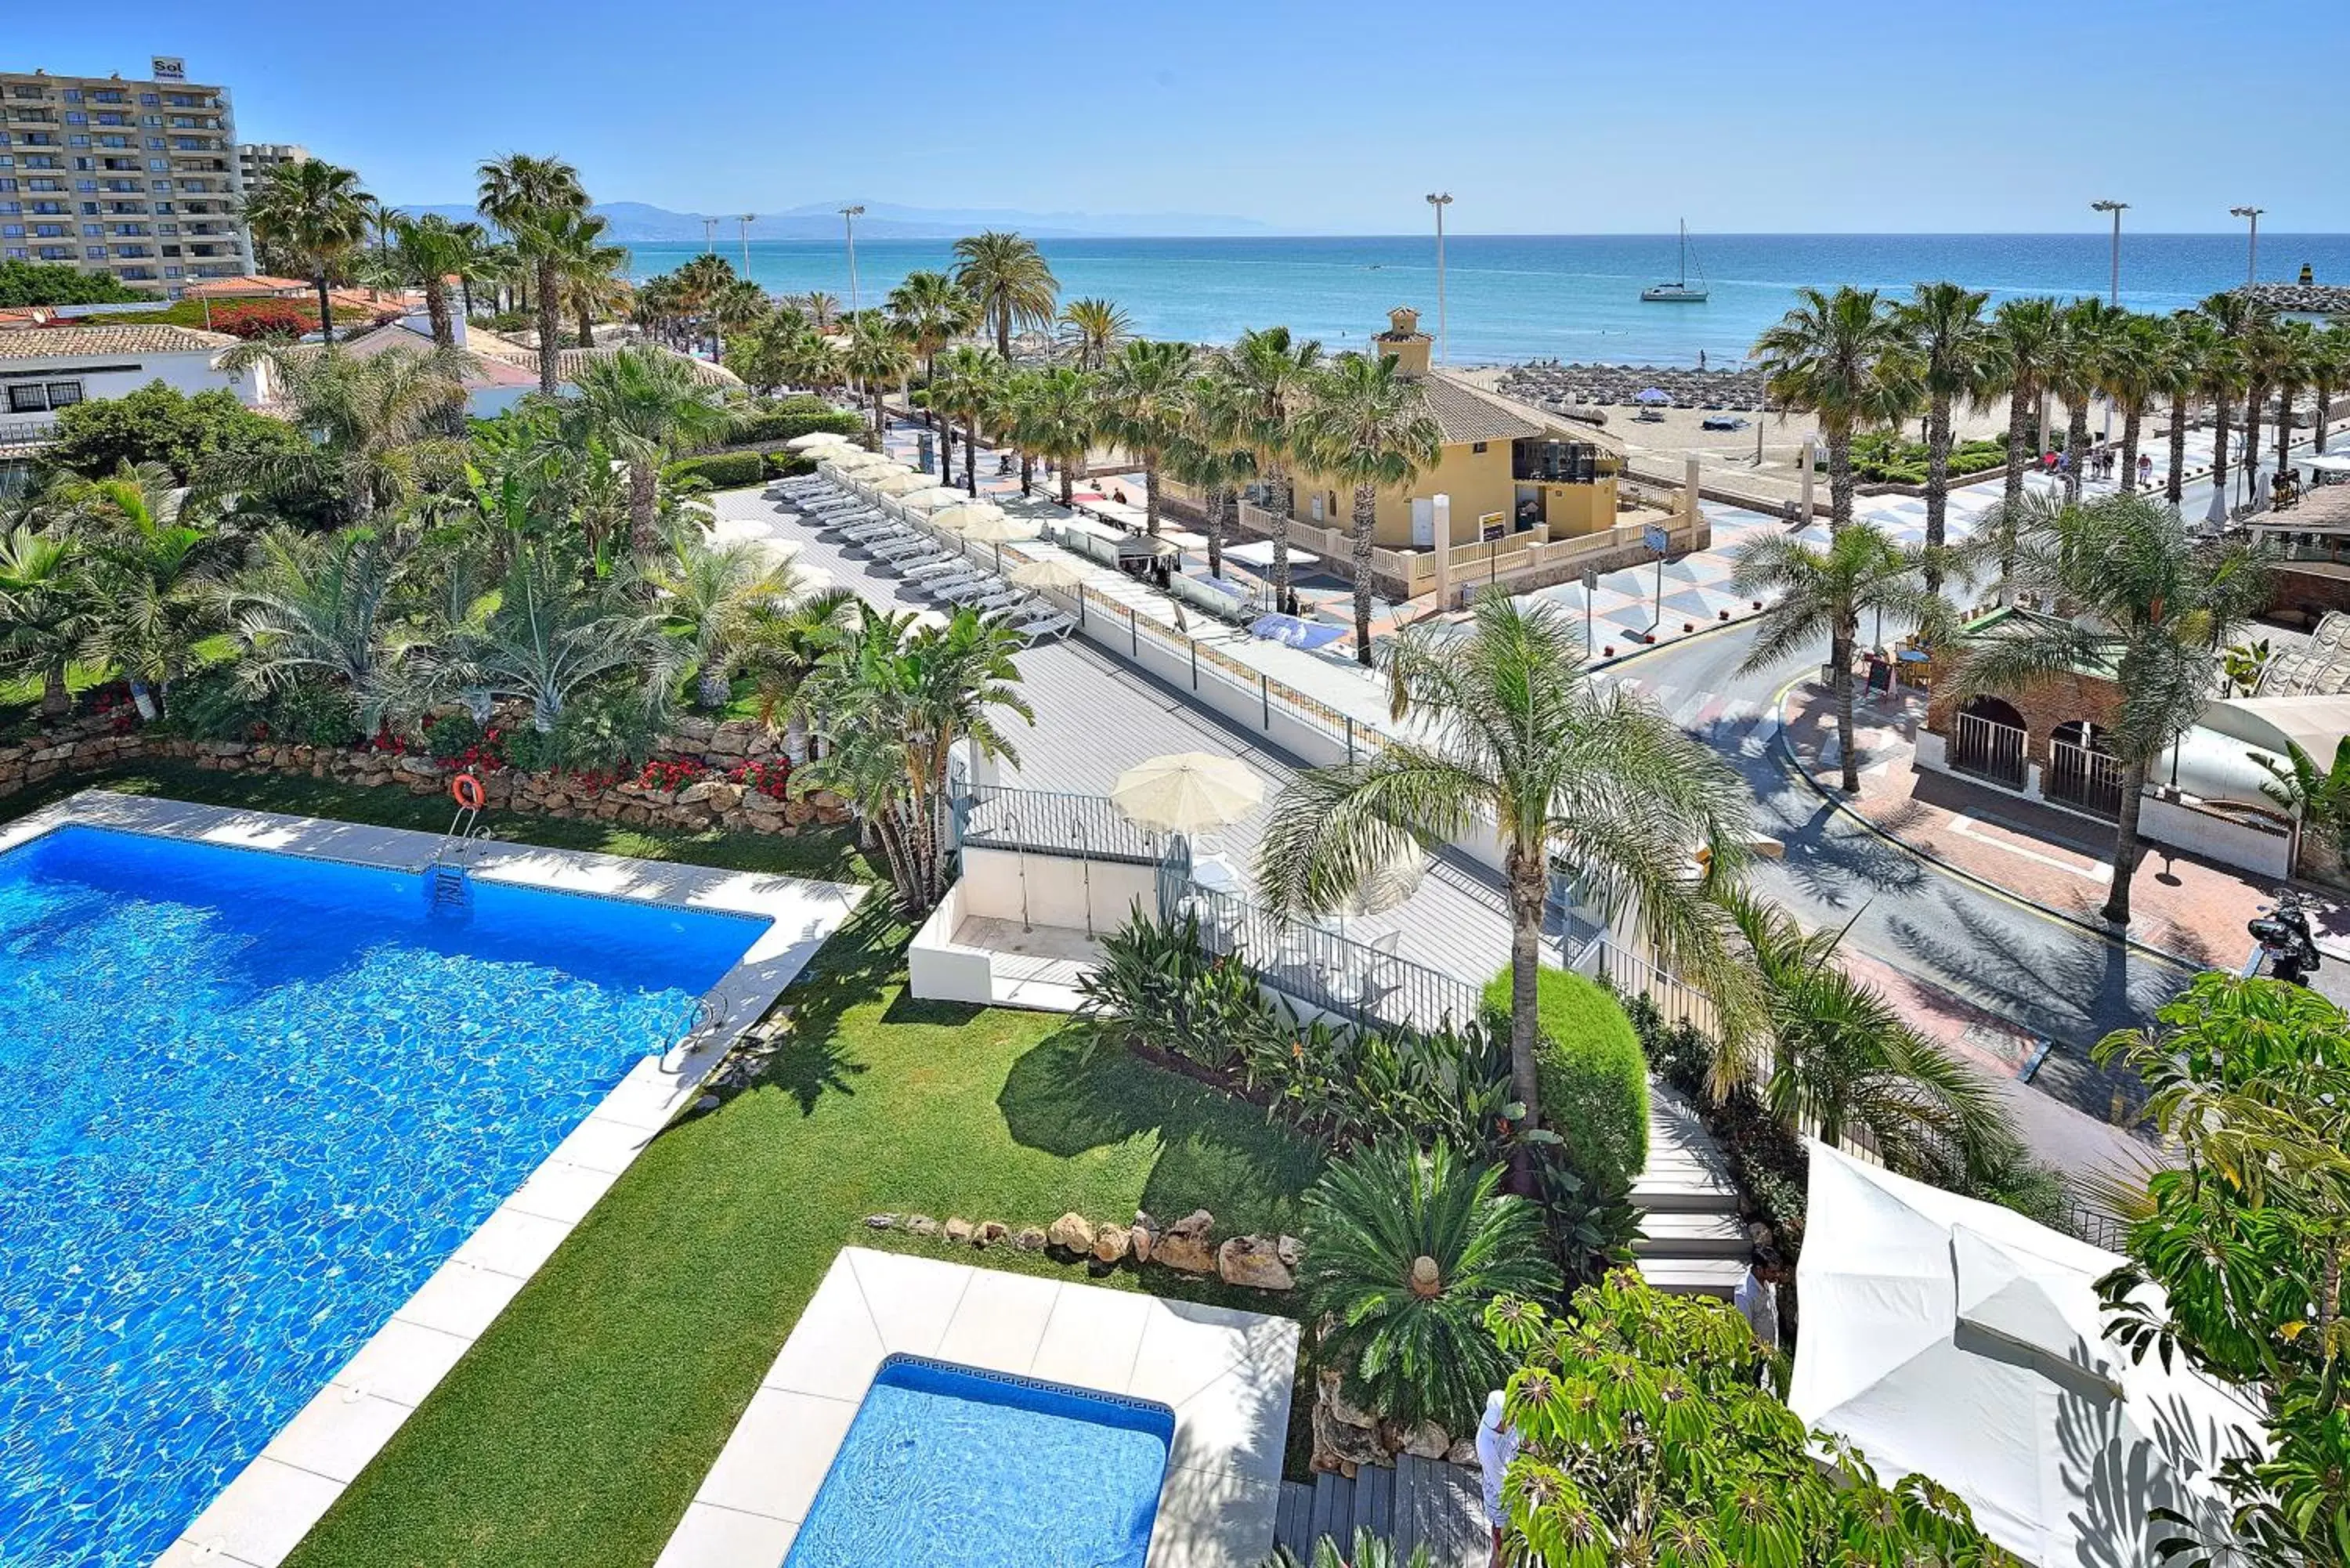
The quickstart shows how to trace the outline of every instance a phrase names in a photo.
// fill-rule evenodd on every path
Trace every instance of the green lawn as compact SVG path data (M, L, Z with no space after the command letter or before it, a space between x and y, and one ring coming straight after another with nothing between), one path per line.
M1120 1219L1140 1205L1169 1218L1202 1205L1240 1228L1295 1228L1295 1199L1315 1174L1317 1158L1245 1105L1120 1054L1083 1064L1054 1016L918 1002L902 994L905 931L873 896L788 994L795 1028L762 1080L658 1138L289 1561L289 1568L644 1568L657 1554L833 1256L846 1243L946 1251L945 1244L873 1235L861 1227L868 1211L914 1211L1044 1224L1066 1210ZM1005 1251L962 1252L963 1259L1080 1279L1081 1271ZM1174 1289L1175 1276L1119 1270L1097 1282L1114 1288ZM1183 1293L1236 1301L1219 1286L1194 1282Z

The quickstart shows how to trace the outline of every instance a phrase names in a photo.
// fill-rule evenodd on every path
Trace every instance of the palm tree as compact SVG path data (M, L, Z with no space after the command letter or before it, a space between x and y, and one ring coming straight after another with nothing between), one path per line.
M1079 369L1101 369L1108 366L1111 351L1126 343L1132 336L1132 321L1126 312L1107 298L1089 297L1069 301L1060 311L1059 321L1073 348Z
M1097 379L1094 375L1064 364L1032 373L1024 381L1017 419L1028 439L1058 472L1060 504L1071 507L1076 471L1085 464L1093 441L1102 427Z
M2207 362L2219 350L2219 329L2209 317L2189 310L2176 313L2171 318L2158 379L2159 388L2168 400L2168 462L2164 493L2170 505L2179 506L2183 500L2188 427L2193 404L2203 393Z
M756 328L775 312L775 303L760 286L750 279L737 277L715 292L708 302L707 311L721 334L722 352L723 344Z
M68 669L89 639L98 608L80 545L68 538L36 529L27 522L0 535L0 668L38 675L44 690L38 711L48 719L64 715L70 706Z
M185 669L194 645L218 626L217 542L185 512L171 472L157 463L125 468L111 479L73 483L60 499L79 534L88 541L95 599L88 652L123 672L141 717L153 720L172 684Z
M224 591L236 634L245 651L239 669L248 686L278 687L305 678L324 676L348 691L370 727L390 701L404 648L392 637L394 597L401 577L402 557L390 538L374 529L356 526L331 535L265 534L258 540L251 566Z
M1981 314L1989 295L1947 282L1919 283L1911 299L1896 307L1896 318L1917 358L1918 377L1928 400L1925 544L1929 552L1925 580L1929 588L1939 587L1941 569L1939 553L1946 543L1950 458L1953 440L1952 419L1954 406L1976 404L1981 397L1983 365L1989 354L1990 329Z
M475 243L460 225L435 213L417 216L400 215L391 223L390 237L382 257L385 281L420 287L423 292L434 342L446 349L457 347L448 285L452 276L462 280L477 266Z
M2167 319L2129 313L2106 339L2097 374L2100 390L2123 411L2123 431L2118 469L2122 490L2135 490L2141 431L2145 415L2156 399L2168 389L2175 329Z
M746 542L713 547L691 535L676 540L671 554L649 571L646 579L656 593L664 632L689 652L696 675L696 701L706 710L723 707L729 699L732 677L748 654L761 614L794 595L798 578L788 563L778 561L764 547Z
M1317 378L1314 398L1301 419L1300 444L1315 471L1352 487L1352 566L1357 661L1367 668L1373 664L1371 629L1373 552L1379 492L1401 490L1441 459L1442 431L1428 408L1419 385L1399 376L1393 358L1349 353L1339 355Z
M783 731L786 758L795 765L806 759L809 714L804 697L806 682L861 600L851 589L833 588L754 607L741 640L740 659L756 683L761 721L771 728Z
M839 297L820 290L811 290L795 297L795 302L819 332L827 331L836 324L839 312Z
M1102 377L1099 389L1099 403L1104 431L1142 461L1146 493L1146 530L1154 538L1159 533L1161 467L1166 452L1180 434L1187 404L1187 385L1196 368L1196 351L1187 343L1138 340L1128 343Z
M2002 504L2010 510L2018 507L2023 495L2024 479L2035 452L2027 450L2026 431L2036 429L2037 403L2048 388L2048 369L2061 328L2058 303L2048 297L2029 297L2003 301L1993 313L1990 343L1983 368L1983 393L1989 397L2004 391L2009 399L2006 468ZM2048 431L2036 431L2040 446L2046 447Z
M1014 233L991 230L955 241L955 282L978 303L995 337L997 356L1008 363L1011 358L1011 336L1016 328L1047 327L1054 318L1058 284L1035 243Z
M2248 311L2238 337L2244 389L2244 460L2242 467L2247 505L2256 505L2259 498L2251 492L2259 473L2263 409L2269 395L2282 378L2288 358L2288 346L2273 313L2256 306Z
M976 301L949 275L931 269L911 272L886 297L885 307L907 332L923 362L925 382L936 378L938 354L947 345L971 331L980 318Z
M1742 670L1750 672L1814 654L1823 633L1828 640L1831 691L1835 703L1843 790L1855 794L1860 788L1855 724L1853 664L1863 615L1891 615L1900 623L1939 628L1943 618L1940 598L1922 581L1923 554L1902 549L1875 524L1862 521L1836 533L1821 547L1781 533L1752 538L1735 553L1731 591L1742 597L1778 597L1762 616L1760 631Z
M965 345L956 347L941 360L931 382L922 394L924 404L950 421L962 420L965 432L965 489L976 495L975 457L979 418L994 403L997 387L1005 375L1005 362L991 351Z
M1018 692L1017 636L965 607L943 628L914 629L911 618L861 606L859 618L836 637L806 683L806 706L814 716L822 753L794 774L795 788L832 790L849 801L881 847L901 907L916 917L935 905L951 880L952 856L948 846L948 767L954 747L967 741L985 758L1019 762L998 712L1033 723L1033 711Z
M1836 960L1843 930L1807 931L1785 911L1741 889L1724 897L1760 978L1768 1015L1772 1059L1760 1090L1772 1113L1798 1136L1814 1136L1833 1147L1851 1137L1873 1147L1888 1167L1905 1174L1963 1190L1988 1157L2005 1157L2013 1139L1999 1101L1985 1078L1915 1032L1880 992L1853 977Z
M2244 355L2244 339L2254 325L2254 313L2246 297L2232 290L2209 296L2195 307L2217 329L2201 358L2200 392L2212 402L2214 428L2212 474L2215 506L2223 512L2228 506L2231 399L2245 387L2249 369Z
M630 596L628 572L601 576L582 573L572 555L546 542L530 542L516 549L487 616L479 624L456 630L434 657L433 685L475 689L531 704L533 726L541 735L554 733L568 704L583 691L632 678L643 711L658 715L665 706L679 664L678 646L664 633L660 618Z
M276 248L307 271L314 282L319 304L323 341L334 341L330 284L365 243L369 223L369 199L355 171L316 158L270 166L257 185L244 200L244 214L256 242Z
M2314 398L2314 451L2321 456L2327 452L2327 431L2334 394L2350 384L2350 324L2333 322L2316 337L2310 366L2311 383Z
M1237 492L1256 475L1255 455L1235 436L1234 389L1222 356L1211 356L1191 383L1180 439L1170 448L1166 464L1172 478L1199 491L1202 498L1210 575L1221 578L1226 526Z
M1744 853L1747 793L1722 762L1638 695L1593 683L1576 630L1555 606L1492 593L1479 597L1465 636L1423 620L1382 645L1393 715L1409 730L1366 763L1299 774L1278 796L1258 855L1258 884L1283 912L1330 909L1412 845L1442 845L1472 829L1500 835L1511 923L1513 1093L1538 1126L1536 975L1541 962L1544 910L1555 868L1611 917L1634 916L1662 961L1688 974L1722 971L1719 920L1703 887L1733 869ZM1702 878L1690 874L1700 849L1710 867Z
M2086 475L2089 436L2089 404L2099 389L2109 341L2118 329L2123 314L2099 298L2083 297L2064 308L2047 364L2046 383L2049 389L2066 403L2068 413L2064 491L2067 501L2078 502Z
M577 324L579 348L593 348L593 322L598 317L616 315L626 310L631 292L625 277L630 254L626 247L608 243L608 223L603 218L578 209L557 208L532 219L536 242L553 268L559 310L567 309ZM542 354L551 351L542 343Z
M846 370L862 385L869 398L873 432L878 441L886 430L885 395L888 387L910 374L914 360L911 346L896 325L879 310L866 310L850 317L848 339L841 358Z
M1315 1360L1338 1370L1349 1401L1403 1428L1430 1421L1455 1434L1471 1428L1489 1391L1506 1381L1510 1367L1484 1321L1487 1307L1503 1296L1539 1299L1556 1293L1562 1283L1545 1251L1544 1227L1535 1204L1501 1192L1503 1167L1482 1168L1457 1156L1440 1138L1425 1153L1406 1138L1377 1141L1331 1166L1304 1199L1305 1253L1298 1279L1307 1321L1324 1324Z
M1254 455L1256 471L1267 489L1273 523L1271 575L1278 607L1285 605L1291 586L1287 543L1294 501L1294 483L1288 470L1301 414L1311 400L1315 378L1323 361L1319 340L1293 338L1286 326L1245 331L1225 358L1223 369L1230 394L1225 403L1233 436Z
M1810 287L1797 291L1801 303L1759 337L1752 351L1765 377L1768 395L1784 409L1807 411L1816 416L1828 450L1831 531L1840 531L1851 522L1855 482L1850 452L1856 431L1895 423L1908 412L1917 398L1917 383L1904 354L1900 325L1876 291L1846 287L1829 295Z
M663 464L679 452L720 440L734 422L719 392L697 379L690 361L656 348L629 347L590 358L577 377L577 395L563 407L567 436L582 448L591 440L629 468L631 547L640 557L656 547L660 472Z
M553 397L558 387L556 354L561 315L560 245L567 231L546 221L557 213L584 213L589 204L575 167L556 157L515 153L478 166L477 208L509 235L520 262L535 279L541 392Z
M462 470L465 444L448 436L453 415L464 407L464 379L474 365L469 355L435 346L356 358L331 345L313 352L296 352L261 342L234 349L224 362L237 369L262 363L270 367L286 421L310 437L308 444L209 463L200 475L200 486L210 493L282 485L322 491L338 497L350 518L361 521L415 494L430 482Z
M2296 416L2293 409L2303 389L2310 383L2320 352L2315 327L2305 320L2281 321L2276 327L2277 350L2272 367L2278 392L2279 407L2275 448L2277 456L2276 473L2282 474L2290 465L2290 453Z
M2118 928L2128 923L2141 798L2150 767L2162 752L2194 724L2218 681L2216 650L2237 639L2242 620L2265 604L2266 573L2261 551L2241 543L2198 545L2175 510L2146 497L2126 494L2078 505L2041 504L2034 526L2022 531L2016 566L2018 583L2066 607L2067 616L2004 622L1968 641L1954 682L1960 696L2023 690L2037 681L2085 670L2105 675L2115 684L2120 706L2100 742L2121 773L2121 801L2114 841L2111 890L2103 916Z

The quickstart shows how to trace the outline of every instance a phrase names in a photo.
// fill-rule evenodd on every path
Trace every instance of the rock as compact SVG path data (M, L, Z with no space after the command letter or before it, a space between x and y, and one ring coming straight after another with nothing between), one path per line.
M939 1221L933 1218L926 1215L916 1214L907 1217L903 1228L910 1233L927 1237L936 1235L940 1229Z
M1294 1271L1301 1263L1304 1251L1303 1243L1298 1238L1284 1235L1277 1238L1274 1246L1275 1254L1282 1263Z
M1353 1406L1344 1396L1341 1376L1336 1369L1325 1367L1318 1372L1317 1403L1330 1411L1332 1418L1348 1426L1373 1431L1377 1427L1377 1418L1369 1413Z
M1278 1257L1274 1241L1261 1237L1235 1237L1225 1241L1216 1253L1216 1268L1220 1278L1227 1284L1272 1291L1292 1290L1295 1283L1294 1272Z
M1189 1234L1179 1234L1171 1230L1154 1242L1151 1254L1152 1262L1188 1273L1205 1274L1216 1272L1216 1257L1211 1243L1203 1237Z
M967 1220L958 1217L951 1217L945 1221L943 1231L944 1238L950 1242L959 1244L968 1244L974 1233L974 1226Z
M706 779L689 784L675 794L675 805L695 805L708 802L714 785Z
M1042 1251L1047 1244L1048 1239L1045 1230L1032 1226L1021 1229L1013 1236L1013 1244L1016 1250L1028 1252Z
M978 1225L972 1239L972 1245L979 1248L985 1248L1002 1242L1008 1235L1008 1228L1003 1221L986 1220Z
M1151 1231L1144 1224L1138 1222L1129 1228L1129 1251L1135 1262L1139 1264L1149 1262L1153 1255L1156 1240Z
M1480 1467L1474 1437L1464 1437L1454 1441L1446 1451L1443 1457L1446 1462L1455 1465L1474 1468Z
M740 786L722 781L713 781L706 784L705 803L711 811L722 814L734 810L742 804L743 792Z
M865 1221L868 1228L879 1231L887 1231L898 1228L901 1221L901 1216L890 1213L876 1213L868 1215Z
M1400 1450L1413 1457L1427 1459L1442 1459L1451 1446L1450 1435L1440 1427L1432 1422L1423 1421L1403 1431Z
M1106 1264L1115 1264L1128 1256L1131 1247L1131 1237L1129 1229L1114 1225L1106 1225L1098 1228L1090 1253L1097 1262Z
M1094 1244L1094 1227L1091 1221L1072 1211L1056 1219L1048 1229L1047 1237L1052 1245L1071 1252L1083 1253L1089 1251Z
M693 1108L699 1112L707 1112L716 1109L722 1103L720 1097L715 1095L704 1094L695 1101Z
M1312 1466L1316 1471L1342 1471L1345 1466L1380 1462L1386 1456L1380 1446L1373 1423L1350 1421L1344 1417L1354 1413L1336 1394L1336 1373L1326 1370L1322 1375L1322 1389L1310 1416L1313 1442Z
M1211 1212L1203 1209L1195 1210L1168 1228L1168 1235L1188 1237L1203 1240L1212 1231L1214 1218Z

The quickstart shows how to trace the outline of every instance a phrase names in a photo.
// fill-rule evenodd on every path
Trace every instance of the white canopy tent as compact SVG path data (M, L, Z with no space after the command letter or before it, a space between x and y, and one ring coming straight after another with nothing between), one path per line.
M1959 1492L1992 1541L2039 1568L2142 1568L2172 1529L2147 1522L2150 1509L2173 1508L2224 1539L2230 1511L2210 1480L2219 1459L2256 1441L2258 1413L2233 1393L2180 1366L2168 1375L2155 1355L2134 1366L2126 1352L2106 1338L2094 1282L2123 1260L1992 1205L1959 1197L1811 1144L1806 1242L1797 1273L1804 1323L1787 1403L1811 1427L1854 1440L1883 1476L1918 1470Z

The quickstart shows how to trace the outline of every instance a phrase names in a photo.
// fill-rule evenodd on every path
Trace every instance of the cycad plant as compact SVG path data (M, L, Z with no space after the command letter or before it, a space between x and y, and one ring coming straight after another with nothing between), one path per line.
M1278 1546L1263 1568L1435 1568L1430 1547L1421 1542L1406 1557L1389 1542L1364 1527L1358 1527L1350 1545L1326 1534L1316 1541L1308 1558L1302 1561L1285 1548Z
M677 647L664 633L660 618L631 597L626 573L600 578L583 573L573 554L552 544L534 542L516 549L492 607L473 624L452 630L431 654L427 690L441 697L466 688L530 703L533 727L541 735L553 735L573 700L593 687L633 686L638 710L650 721L663 711L681 661Z
M221 620L217 577L224 553L214 536L187 518L168 470L150 463L135 470L126 467L113 479L70 484L62 501L89 544L91 576L96 592L89 652L123 672L141 716L152 720L161 708L160 697L185 669L197 642L216 629Z
M393 608L404 562L391 540L373 528L349 528L328 536L276 532L260 537L251 566L224 590L244 655L240 670L248 686L273 690L308 677L324 677L348 691L371 730L395 696L393 678L407 649L395 626Z
M2112 681L2119 701L2101 742L2120 773L2121 798L2113 846L2111 890L2103 917L2118 928L2130 919L2130 888L2137 857L2140 802L2150 769L2159 755L2199 720L2204 703L2219 692L2219 650L2235 639L2243 621L2267 601L2266 556L2260 547L2241 542L2198 543L2173 509L2149 497L2122 494L2077 506L2043 504L2017 535L2016 584L2067 608L2069 615L1999 622L1967 642L1953 681L1960 696L2023 691L2037 682L2083 670Z
M713 546L691 537L677 539L667 557L653 564L646 574L665 633L682 649L695 670L696 701L706 710L722 707L729 699L732 678L747 651L760 614L792 596L798 581L793 568L756 545L746 542Z
M1350 1402L1403 1426L1432 1420L1449 1432L1465 1432L1509 1368L1483 1323L1487 1307L1502 1295L1544 1297L1561 1287L1546 1252L1539 1211L1530 1201L1501 1193L1503 1168L1464 1163L1440 1139L1424 1152L1408 1140L1388 1137L1333 1164L1305 1197L1305 1257L1299 1281L1307 1320L1327 1323L1315 1350L1321 1365L1336 1369Z
M1892 617L1896 624L1938 631L1946 620L1943 601L1923 580L1929 556L1900 547L1872 523L1853 523L1819 546L1782 533L1753 537L1735 552L1731 590L1741 597L1773 597L1742 670L1757 670L1814 653L1823 636L1828 644L1828 677L1835 709L1843 790L1855 794L1860 788L1856 732L1854 660L1863 616Z
M62 716L70 705L68 670L95 627L96 600L80 546L65 537L22 523L0 537L0 669L36 675L42 684L41 713L46 717Z
M1350 353L1339 356L1315 380L1313 400L1302 416L1299 445L1317 472L1347 485L1351 492L1352 563L1357 658L1367 668L1373 664L1371 630L1372 579L1378 502L1381 490L1401 491L1441 458L1442 433L1416 384L1399 375L1394 358Z

